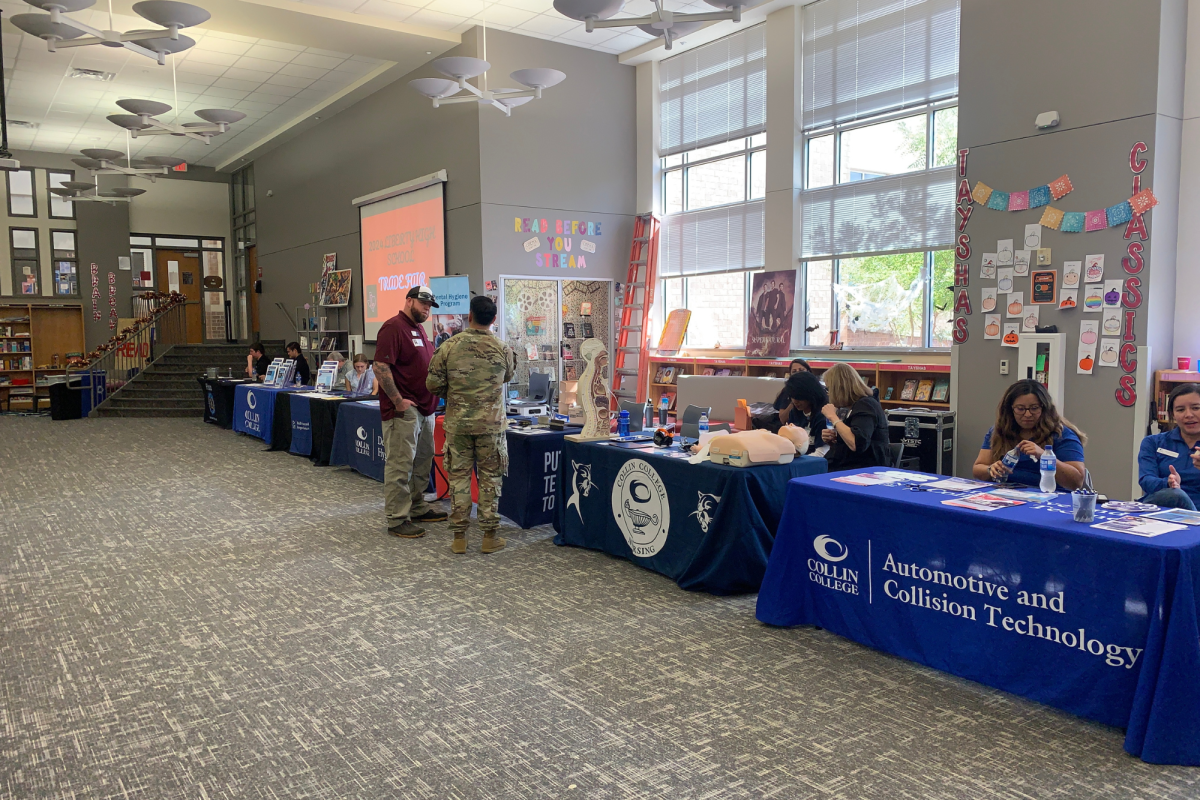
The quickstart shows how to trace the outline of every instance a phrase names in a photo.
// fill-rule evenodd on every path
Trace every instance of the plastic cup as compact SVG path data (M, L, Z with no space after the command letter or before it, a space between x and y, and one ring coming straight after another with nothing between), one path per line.
M1093 492L1089 492L1080 490L1076 490L1072 495L1072 503L1074 520L1077 522L1089 523L1094 521L1095 508L1097 495Z
M1181 371L1186 371L1190 370L1191 362L1190 357L1177 357L1177 368Z

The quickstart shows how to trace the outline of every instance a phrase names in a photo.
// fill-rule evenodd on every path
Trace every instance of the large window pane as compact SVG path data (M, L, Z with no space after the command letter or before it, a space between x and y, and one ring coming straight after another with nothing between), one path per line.
M745 155L739 156L689 168L687 180L687 209L692 210L745 201L746 184L745 167Z
M818 188L832 185L834 177L834 135L829 135L818 137L808 140L807 188Z
M662 158L662 165L663 169L667 169L678 166L683 165L684 156L682 153L669 156Z
M7 171L9 212L15 216L36 216L33 188L33 174L32 170Z
M53 255L54 258L74 258L76 246L75 241L75 233L72 231L52 231L51 236Z
M692 312L686 339L688 346L699 348L712 348L719 344L723 348L740 348L744 346L745 336L745 273L739 272L692 277L687 278L687 306Z
M691 163L718 156L745 150L746 139L739 138L732 141L718 144L690 151L686 155L688 162Z
M953 289L954 275L954 253L951 249L933 252L933 272L932 285L933 311L931 347L949 347L953 344L952 335L954 293Z
M750 187L750 199L756 199L765 197L766 172L766 151L758 151L751 154Z
M806 263L806 290L805 294L806 314L806 328L813 328L806 335L806 344L816 346L829 345L829 333L832 329L833 283L833 262L829 260L822 261L810 261Z
M872 256L840 260L838 266L838 280L836 285L840 338L848 346L923 347L924 315L924 253L905 254Z
M74 218L74 209L73 202L69 200L48 192L50 211L50 217L70 219ZM74 180L73 172L49 171L47 175L49 188L61 188L63 183Z
M224 292L204 292L204 305L205 337L210 340L225 340L225 323Z
M956 163L957 151L958 107L952 107L935 112L934 125L934 166L948 166Z
M841 136L840 182L846 183L927 168L927 142L926 115L923 114L845 131Z
M217 277L223 279L223 254L218 251L203 252L203 271L204 277Z
M668 171L665 176L664 187L664 212L668 214L681 212L683 208L683 170Z

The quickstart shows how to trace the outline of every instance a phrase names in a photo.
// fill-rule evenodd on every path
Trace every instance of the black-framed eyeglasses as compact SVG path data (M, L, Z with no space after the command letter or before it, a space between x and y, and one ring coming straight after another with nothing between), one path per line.
M1028 414L1031 415L1035 415L1041 413L1042 409L1041 405L1025 406L1015 405L1011 408L1014 414L1019 416Z

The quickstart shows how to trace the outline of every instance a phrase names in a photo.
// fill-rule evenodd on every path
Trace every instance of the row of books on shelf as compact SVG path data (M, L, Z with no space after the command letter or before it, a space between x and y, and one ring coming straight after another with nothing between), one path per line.
M0 352L9 353L27 353L31 352L31 341L26 341L9 340L7 341L0 341Z
M657 368L654 383L664 385L675 385L679 376L691 374L681 367L666 366ZM744 372L743 368L722 368L706 367L698 374L706 376L743 376Z
M32 355L28 356L5 358L0 358L0 369L9 370L32 370L33 366Z
M898 399L902 400L920 402L948 402L949 392L949 378L941 378L937 380L911 378L906 380L902 388ZM887 387L884 399L889 400L893 399L893 387Z
M31 318L27 315L22 316L14 316L0 317L0 330L6 329L10 331L7 335L14 335L11 331L11 325L28 325Z
M14 329L13 325L2 325L0 328L0 336L5 337L30 337L31 333L27 330L23 330L18 328Z

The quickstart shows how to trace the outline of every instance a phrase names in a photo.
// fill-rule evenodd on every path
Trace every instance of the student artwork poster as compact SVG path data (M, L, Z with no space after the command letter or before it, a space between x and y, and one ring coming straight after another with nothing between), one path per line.
M759 272L753 275L746 352L747 357L759 357L780 358L786 357L790 354L793 312L795 297L796 271Z

